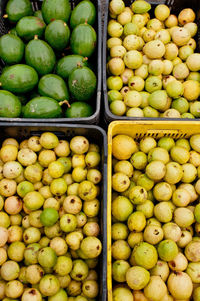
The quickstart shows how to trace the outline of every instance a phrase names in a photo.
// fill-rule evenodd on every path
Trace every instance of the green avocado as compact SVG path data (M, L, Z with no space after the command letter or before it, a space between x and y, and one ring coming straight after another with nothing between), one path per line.
M37 39L35 39L30 41L27 45L25 49L25 58L26 64L33 67L38 73L38 74L43 75L50 73L53 71L56 60L56 58L53 50L45 41Z
M2 88L11 92L16 93L25 93L30 91L34 89L38 82L38 77L37 73L32 67L22 64L18 64L5 68L5 69L0 77L0 84Z
M10 30L9 30L8 34L12 34L16 36L18 36L16 29L16 27L14 27Z
M68 79L68 82L69 90L73 98L79 101L87 101L91 99L95 92L96 88L96 77L93 71L87 67L81 67L83 68L78 68L73 71L70 75Z
M72 34L70 40L70 44L71 50L73 54L78 54L89 58L93 53L95 49L96 45L96 41L97 37L96 38L96 33L92 26L88 24L81 24L77 26L76 26L72 32Z
M6 15L8 18L10 22L17 23L21 18L25 16L29 16L33 15L33 11L31 3L29 0L10 0L7 2L6 9Z
M39 18L34 16L29 16L25 17L22 17L24 18L20 19L16 26L16 30L18 35L19 36L26 41L29 41L33 39L35 37L33 36L38 36L40 38L42 37L46 26L44 22Z
M68 118L79 118L88 117L92 115L93 114L93 110L92 106L84 102L75 102L71 104L69 108L68 107L65 113L65 116Z
M73 9L70 20L70 27L74 29L77 25L86 23L92 25L94 24L96 16L96 10L94 5L91 1L85 0L80 2L79 3L74 9Z
M40 18L43 22L44 20L42 15L42 11L40 10L38 10L34 12L34 16Z
M9 65L11 64L15 64L20 63L23 57L24 53L24 44L20 38L15 35L11 34L5 34L7 35L3 35L0 39L0 58L3 59L4 62Z
M56 73L64 79L68 79L69 76L72 71L76 68L85 66L88 67L88 63L87 60L89 59L82 57L84 56L76 55L69 55L60 59L57 64L56 69Z
M42 4L42 12L43 18L46 24L48 24L53 21L56 20L64 20L62 21L68 22L71 12L71 7L69 1L70 0L44 0Z
M62 113L62 111L61 107L57 101L51 98L47 97L36 97L31 100L26 104L24 109L23 110L23 117L26 118L56 118L61 117Z
M8 91L0 90L0 117L4 117L13 118L19 117L21 113L21 104L20 100L16 96L9 92Z
M57 75L53 74L47 74L49 75L44 75L40 80L38 86L38 90L39 94L43 96L47 96L59 101L69 100L69 93L65 82L62 78Z
M70 32L68 25L63 21L61 20L56 20L52 22L46 27L45 34L45 39L49 44L51 47L57 51L61 51L65 49L69 42Z

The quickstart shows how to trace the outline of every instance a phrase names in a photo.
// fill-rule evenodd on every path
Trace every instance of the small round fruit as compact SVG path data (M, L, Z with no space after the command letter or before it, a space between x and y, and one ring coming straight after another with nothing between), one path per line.
M115 289L114 287L113 294L113 301L122 301L124 300L129 301L133 301L133 295L130 289L129 289L125 287L116 287Z
M145 297L149 299L149 300L156 301L163 300L163 298L167 292L167 288L164 282L161 278L160 276L151 276L148 284L144 289L144 293ZM156 295L155 293L156 291Z
M187 299L191 297L193 288L192 281L191 279L186 273L182 272L178 272L176 273L171 273L168 279L168 281L167 283L169 291L174 298L179 299Z
M142 267L138 266L134 266L134 267L129 268L126 273L126 281L127 283L130 288L136 290L140 290L144 288L148 283L150 279L150 274L147 270Z
M158 255L155 247L145 242L142 242L140 243L134 247L132 255L133 255L134 260L137 265L141 266L146 269L150 269L154 267L157 261L158 257Z

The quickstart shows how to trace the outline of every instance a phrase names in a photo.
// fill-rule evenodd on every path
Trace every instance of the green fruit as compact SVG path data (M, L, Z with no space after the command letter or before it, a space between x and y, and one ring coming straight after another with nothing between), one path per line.
M148 283L150 279L150 274L147 270L142 267L138 266L135 266L128 269L126 275L126 281L129 287L134 290L140 290L144 288Z
M127 224L130 231L135 232L141 232L145 227L146 223L146 219L144 213L140 211L137 211L133 213L129 216Z
M70 26L73 30L77 25L86 23L92 25L94 24L96 16L96 10L94 5L91 1L85 0L80 2L79 3L74 9L73 9L70 20Z
M153 93L154 91L161 90L162 88L162 80L157 76L149 76L145 82L145 90L150 93Z
M116 287L115 289L114 287L113 294L113 301L122 301L124 300L129 301L133 301L133 295L130 289L129 289L125 287Z
M16 27L12 28L8 33L8 34L12 34L16 36L17 36L17 34Z
M63 79L60 77L56 75L52 74L47 74L49 75L44 75L40 80L38 86L38 91L41 96L46 96L54 99L58 101L70 100L69 99L69 95L67 87Z
M65 214L61 217L60 222L60 224L61 230L68 233L69 232L70 232L74 231L77 225L77 221L75 216L71 214Z
M90 117L93 113L93 108L88 104L84 102L73 102L69 108L67 108L65 115L68 118L77 118Z
M176 109L177 110L182 114L187 113L189 108L189 104L187 100L185 98L181 97L182 98L179 98L173 101L172 104L172 108Z
M19 183L17 187L17 194L21 197L23 198L28 192L34 191L34 187L33 184L27 181L23 181Z
M38 10L34 12L34 16L40 18L43 22L44 20L42 15L42 11L40 10Z
M175 242L171 240L163 240L163 241L159 243L158 248L158 253L161 260L166 261L172 261L178 254L178 248Z
M81 68L75 69L70 75L68 81L69 89L72 96L77 100L82 101L86 101L90 99L94 95L96 88L96 77L92 70L87 67L83 67Z
M57 261L57 257L55 252L52 248L48 247L47 247L40 249L38 253L38 260L39 264L43 267L54 267Z
M151 4L150 4L147 2L143 0L137 0L139 1L135 1L132 5L131 7L134 13L139 14L143 14L148 12L151 8Z
M59 60L56 67L56 73L64 79L66 79L68 78L70 74L73 70L74 69L79 67L88 66L87 59L79 55L68 55Z
M114 261L112 267L112 275L114 280L118 282L125 282L126 280L126 273L127 271L130 267L129 263L127 261L123 260L116 260L118 261Z
M6 64L15 64L20 63L23 57L24 53L24 44L19 37L16 36L10 33L10 34L3 35L0 39L0 55L1 59L3 59Z
M44 0L42 4L42 15L44 19L45 23L49 24L51 22L55 20L62 20L66 22L68 22L71 11L71 7L69 1L67 0Z
M158 257L158 255L155 247L145 242L142 242L140 243L134 247L132 255L136 264L137 265L141 266L146 269L150 269L154 267L157 261Z
M88 57L90 57L93 53L95 49L96 45L96 41L97 37L96 38L96 33L92 26L87 24L81 24L77 26L76 26L72 32L70 40L70 45L72 53Z
M34 192L29 192L25 195L24 200L23 198L26 207L31 210L36 210L40 208L40 206L41 208L44 202L44 199L42 195L38 192L36 191L32 191Z
M64 21L60 20L56 20L52 22L46 27L45 34L45 39L52 48L58 51L61 51L65 49L68 44L70 35L70 31L68 26Z
M0 90L0 117L4 117L15 118L20 116L21 110L21 103L19 99L16 96L9 92L8 91Z
M42 295L47 296L54 296L59 291L60 287L60 285L59 281L56 276L55 276L51 274L46 274L41 280L39 284L39 289Z
M36 72L32 67L23 64L20 64L12 66L6 68L6 69L2 74L0 78L1 85L2 89L4 89L14 93L25 93L31 91L36 85L38 81L38 76Z
M36 97L27 103L24 109L23 116L25 118L54 118L61 117L62 112L61 107L57 101L51 98L47 97Z
M8 16L9 21L15 23L23 17L26 16L32 15L33 13L33 11L31 3L29 0L9 0L6 6L6 13Z
M184 91L184 88L182 83L176 80L175 80L171 82L167 85L167 86L166 90L169 96L173 98L179 98L183 95Z
M33 16L29 16L27 17L23 17L17 24L16 29L17 33L20 37L26 41L29 41L33 39L36 34L40 39L42 37L46 26L44 22L40 19L37 17Z
M150 106L154 107L153 108L163 112L164 111L168 101L168 97L166 91L164 90L156 90L158 91L154 91L149 97L149 102Z
M43 225L49 227L49 226L53 226L57 221L59 217L58 212L53 208L45 208L41 214L40 216L40 220Z
M55 295L49 297L48 300L49 301L67 301L68 299L67 294L65 290L61 288Z
M117 198L113 200L112 205L112 214L117 220L122 221L126 221L129 216L133 211L133 205L129 200L128 198L122 196L118 196Z
M44 75L52 72L53 69L56 61L55 55L52 49L46 42L41 40L36 39L31 41L27 44L25 51L25 56L26 64L33 67L40 75Z

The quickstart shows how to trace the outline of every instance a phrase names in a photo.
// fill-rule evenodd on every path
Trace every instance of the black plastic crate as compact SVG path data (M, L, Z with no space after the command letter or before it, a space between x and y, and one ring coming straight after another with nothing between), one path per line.
M97 36L97 46L95 52L91 58L91 61L94 65L95 69L95 73L97 77L97 89L91 102L94 111L93 115L89 117L77 118L50 118L46 119L42 118L41 119L23 118L4 118L0 117L0 122L43 122L64 123L89 124L98 124L100 117L101 95L102 70L101 66L102 64L102 54L101 56L102 48L102 36L101 13L101 0L91 0L94 4L96 8L97 15L95 25L94 23L94 28L96 32ZM0 0L0 36L6 34L13 26L9 23L7 19L3 18L3 16L5 13L5 8L8 0ZM32 6L34 11L40 9L43 0L31 0ZM72 9L82 0L69 0L71 4ZM0 59L0 74L5 64ZM69 51L66 55L71 53Z
M104 118L107 124L115 120L156 120L177 120L181 121L186 120L200 120L198 119L188 119L168 118L154 118L136 117L118 116L111 113L109 106L107 92L107 74L106 67L108 51L107 50L107 37L108 39L107 31L107 27L109 19L109 4L110 0L106 0L105 9L104 21L103 42L103 69L102 73L103 83L104 110ZM172 14L178 15L181 10L185 8L192 8L196 14L196 22L198 26L198 32L196 37L197 47L196 51L200 51L200 0L145 0L148 2L154 7L159 4L166 4L170 9ZM130 6L135 0L124 0L126 6Z
M100 146L101 154L101 163L100 170L102 174L101 193L99 197L101 206L100 217L101 225L100 223L101 229L100 237L102 244L102 252L99 258L100 259L99 264L97 268L98 269L99 283L99 292L98 301L107 301L107 139L106 132L97 126L91 125L84 125L62 124L57 124L53 125L50 123L31 123L28 125L25 123L8 123L0 122L1 139L0 140L1 141L7 138L14 138L20 141L28 138L33 135L39 136L43 132L48 131L55 133L59 139L70 139L77 135L82 135L88 138L89 142L95 143Z

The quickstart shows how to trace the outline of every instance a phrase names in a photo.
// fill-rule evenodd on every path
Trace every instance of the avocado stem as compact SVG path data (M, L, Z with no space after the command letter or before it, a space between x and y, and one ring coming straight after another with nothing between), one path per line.
M88 61L88 57L84 57L83 60L83 62Z
M38 40L38 35L35 35L34 38L34 40Z
M8 14L4 14L6 15L3 15L3 18L8 18Z
M67 100L65 100L58 103L60 104L58 105L63 106L61 105L66 104L68 107L69 109L71 106Z

